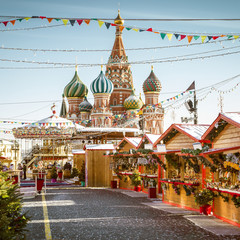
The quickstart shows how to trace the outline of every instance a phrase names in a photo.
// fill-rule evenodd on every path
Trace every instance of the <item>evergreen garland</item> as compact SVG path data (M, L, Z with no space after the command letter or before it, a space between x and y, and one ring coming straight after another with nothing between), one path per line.
M178 131L174 129L163 139L163 143L165 144L173 138L178 132Z
M174 167L176 169L180 169L181 165L181 164L178 160L178 156L177 156L174 154L166 154L165 157L168 163Z
M157 159L156 160L159 164L164 170L167 170L166 164L161 161L159 157L155 154L153 154L152 157L153 159Z
M212 130L208 136L208 139L212 142L222 131L228 123L229 122L227 122L223 120L222 119L219 123L219 125L216 129L216 127Z
M177 195L180 195L180 187L174 184L172 184L172 187Z
M200 167L197 162L197 158L195 157L191 157L191 158L194 162L194 163L191 161L189 157L183 156L182 157L186 162L187 164L188 162L189 167L193 168L193 169L195 173L199 173L200 171Z
M186 196L190 196L191 195L191 191L188 187L187 185L183 185L183 187L186 193Z
M229 197L228 196L224 196L221 192L218 192L218 196L222 197L224 202L228 202L229 201Z
M235 195L232 197L232 201L237 209L238 208L240 207L240 195L238 198L237 195Z

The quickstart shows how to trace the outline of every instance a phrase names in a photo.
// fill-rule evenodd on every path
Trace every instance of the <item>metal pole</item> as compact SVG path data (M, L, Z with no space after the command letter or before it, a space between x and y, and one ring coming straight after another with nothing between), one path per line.
M194 91L194 124L198 124L198 119L197 106L198 100L197 102L196 95L196 88Z

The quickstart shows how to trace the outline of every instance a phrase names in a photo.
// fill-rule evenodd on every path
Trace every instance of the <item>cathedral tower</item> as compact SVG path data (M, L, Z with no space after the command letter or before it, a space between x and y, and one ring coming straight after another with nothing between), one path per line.
M123 30L122 26L124 22L120 15L120 12L118 12L118 15L114 22L117 26L116 27L115 40L110 57L106 66L106 70L105 74L108 79L112 81L114 88L110 98L110 106L112 110L113 114L122 114L125 110L123 105L126 98L128 98L131 94L133 87L132 73L130 68L130 64L128 62L128 58L126 55L123 43L122 36L122 30Z
M159 97L161 89L162 89L161 84L159 80L156 76L153 71L153 65L151 68L151 72L147 79L144 81L143 86L143 90L145 97L145 102L146 106L150 106L150 108L146 108L143 110L144 128L146 131L150 131L150 133L155 134L163 134L163 130L164 110L159 102Z

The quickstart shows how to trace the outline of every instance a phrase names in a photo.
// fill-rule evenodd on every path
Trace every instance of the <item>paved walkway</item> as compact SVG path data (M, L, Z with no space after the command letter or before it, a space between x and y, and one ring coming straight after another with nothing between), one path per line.
M152 200L147 199L147 195L142 193L117 189L89 189L72 187L74 188L57 188L48 189L46 194L37 196L35 199L26 199L24 202L24 210L29 210L29 215L33 216L28 226L28 230L27 239L31 240L46 239L66 240L83 239L135 239L154 239L174 240L215 239L240 239L240 229L228 224L221 225L222 221L200 215L194 212L184 210L164 204L160 201ZM221 237L219 233L221 227L224 227L225 231L221 231ZM220 226L215 232L213 228ZM208 229L211 224L212 230Z

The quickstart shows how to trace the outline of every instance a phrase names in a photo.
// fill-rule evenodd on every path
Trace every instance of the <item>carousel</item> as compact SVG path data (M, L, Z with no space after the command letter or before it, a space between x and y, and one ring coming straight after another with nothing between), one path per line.
M56 115L55 104L51 108L53 114L49 117L22 127L12 129L15 138L18 139L24 140L28 139L34 143L29 151L23 159L23 163L26 169L28 179L29 178L34 178L34 174L42 174L53 181L57 179L63 179L63 169L66 175L70 175L70 172L73 159L72 148L70 142L71 138L76 132L76 128L75 124L71 121L60 117Z

